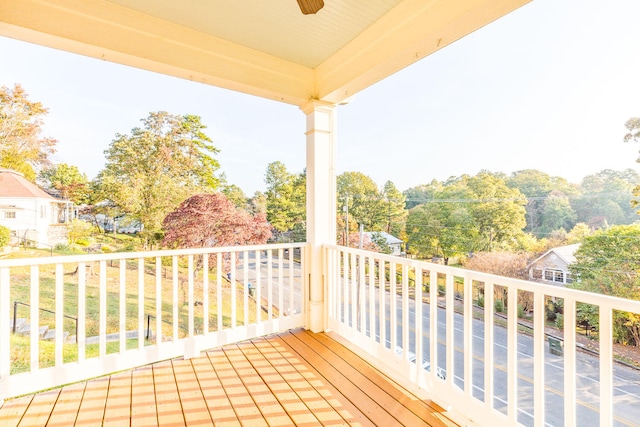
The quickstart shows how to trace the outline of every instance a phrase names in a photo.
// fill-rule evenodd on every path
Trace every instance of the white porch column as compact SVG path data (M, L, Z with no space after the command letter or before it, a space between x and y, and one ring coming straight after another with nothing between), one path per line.
M310 247L307 263L309 276L308 310L307 325L312 332L322 332L325 328L325 284L322 245L329 243L334 244L336 237L336 184L335 161L335 115L336 105L319 101L312 101L300 108L306 115L306 165L307 195L306 199L307 223L307 241Z

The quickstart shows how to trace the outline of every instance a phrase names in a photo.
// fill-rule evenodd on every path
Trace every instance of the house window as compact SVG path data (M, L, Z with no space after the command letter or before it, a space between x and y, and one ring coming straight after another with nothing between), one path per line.
M4 218L7 219L15 219L16 217L16 212L14 211L5 211L4 214Z
M544 277L546 281L562 283L564 283L564 272L560 270L545 270L545 277Z
M532 279L542 279L543 277L543 270L541 269L533 268L532 271Z

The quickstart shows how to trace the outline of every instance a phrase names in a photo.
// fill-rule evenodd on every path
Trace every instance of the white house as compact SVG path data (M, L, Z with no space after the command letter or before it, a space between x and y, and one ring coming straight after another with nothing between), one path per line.
M388 233L381 231L378 232L365 232L364 235L374 242L378 240L377 236L384 240L386 244L389 248L391 252L389 254L399 256L402 254L404 241Z
M48 194L37 186L25 179L22 174L8 169L0 169L0 225L7 227L11 232L13 242L26 242L37 247L48 248L57 244L67 242L67 230L64 224L70 202L57 199Z
M569 270L569 266L576 261L575 253L581 244L572 244L551 249L535 260L528 267L530 279L542 282L554 284L565 284L573 282Z

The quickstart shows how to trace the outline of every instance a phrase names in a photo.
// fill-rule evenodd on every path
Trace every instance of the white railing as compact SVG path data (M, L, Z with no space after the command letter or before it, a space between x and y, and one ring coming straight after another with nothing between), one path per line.
M121 253L0 260L0 399L28 393L179 356L192 357L204 349L305 325L305 244L280 244L274 245ZM42 339L48 332L51 336L51 343ZM77 333L75 324L70 318L77 318Z
M325 246L325 258L327 293L327 327L343 336L410 381L432 392L434 401L480 425L601 425L635 425L640 417L640 385L638 372L613 360L613 311L640 313L640 302L610 297L439 265L337 246ZM576 325L577 308L587 304L598 313L599 324L597 332L599 352L585 353L577 341L577 328L565 327L563 332L545 329L545 305L550 299L564 302L564 325ZM531 304L532 317L530 321L519 318L517 306ZM497 313L504 305L506 313ZM484 308L477 306L482 299Z

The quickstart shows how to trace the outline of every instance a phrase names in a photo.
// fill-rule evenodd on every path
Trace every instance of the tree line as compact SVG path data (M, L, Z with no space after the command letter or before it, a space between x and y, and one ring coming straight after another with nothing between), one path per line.
M630 169L623 171L604 170L586 177L578 184L569 183L566 179L531 169L508 174L483 170L474 176L464 175L441 181L435 180L401 191L390 180L380 186L370 177L358 171L344 172L337 177L336 243L387 251L383 237L371 242L359 242L359 226L370 232L385 232L405 240L407 253L418 258L462 259L485 253L538 254L551 247L576 242L584 243L577 254L574 275L583 289L636 298L640 284L637 277L640 235L636 210L640 193L640 174ZM267 166L264 179L266 190L247 197L239 187L227 181L216 156L218 152L199 116L152 112L128 133L117 133L104 153L105 165L94 180L89 181L76 165L51 163L57 140L41 134L44 118L48 111L41 103L31 101L23 87L0 87L0 167L12 169L82 207L89 216L106 215L112 218L126 215L144 224L140 237L148 245L163 245L167 247L202 246L261 243L267 241L306 241L306 171L290 172L282 162L274 161ZM624 141L640 141L640 119L632 118L626 122ZM597 255L604 243L608 242L608 253ZM69 239L79 238L72 224ZM480 268L510 271L494 265ZM0 241L6 240L6 230L0 230ZM638 335L634 332L631 339L638 341Z

